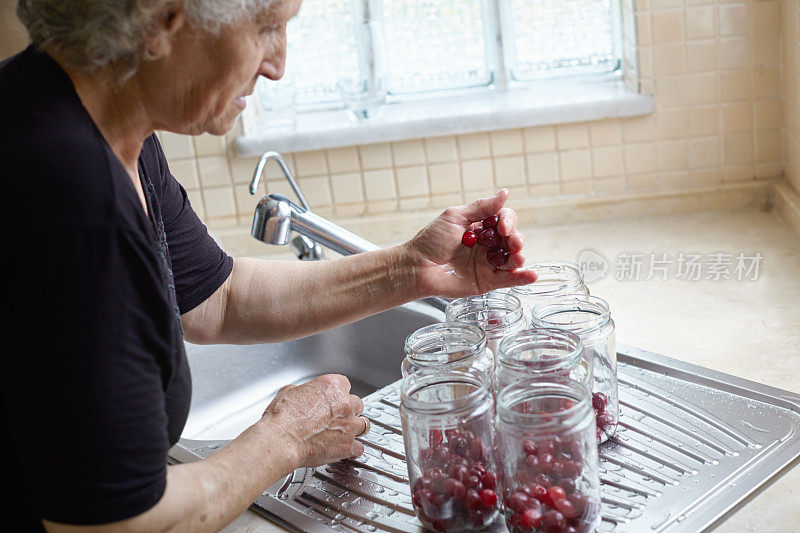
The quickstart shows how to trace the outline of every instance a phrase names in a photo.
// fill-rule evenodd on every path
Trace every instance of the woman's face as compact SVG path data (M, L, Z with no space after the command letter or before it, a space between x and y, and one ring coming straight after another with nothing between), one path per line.
M180 133L193 134L208 133L220 135L230 130L238 116L245 107L244 97L252 93L259 75L276 81L283 76L286 57L286 23L299 12L301 0L276 0L254 20L246 17L237 22L222 28L218 34L210 34L184 23L176 34L169 53L159 60L143 64L137 77L143 96L143 102L157 129L164 129Z

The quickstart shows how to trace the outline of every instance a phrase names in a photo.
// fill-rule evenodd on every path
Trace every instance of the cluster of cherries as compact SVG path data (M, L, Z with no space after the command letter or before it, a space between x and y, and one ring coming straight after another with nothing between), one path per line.
M414 483L412 489L412 499L418 518L426 525L437 531L481 529L493 521L499 508L499 481L497 473L489 469L488 459L494 451L485 449L483 441L470 430L451 429L443 431L432 428L429 432L429 447L420 451L420 465L423 473Z
M499 220L499 216L495 214L485 218L482 222L482 226L476 227L474 229L465 231L462 237L462 245L472 248L477 244L490 248L487 254L487 261L497 268L507 263L509 258L510 254L506 247L506 239L499 232L497 228Z
M582 472L582 452L580 442L575 440L559 442L548 440L537 442L528 439L522 443L522 454L517 469L515 479L510 481L517 487L512 490L507 490L505 500L505 515L507 526L512 533L534 532L561 533L578 533L586 530L593 522L593 512L588 497L577 490L577 484Z
M596 414L596 430L597 442L600 443L603 433L608 433L615 422L613 415L607 411L608 400L606 395L599 392L592 393L592 405Z

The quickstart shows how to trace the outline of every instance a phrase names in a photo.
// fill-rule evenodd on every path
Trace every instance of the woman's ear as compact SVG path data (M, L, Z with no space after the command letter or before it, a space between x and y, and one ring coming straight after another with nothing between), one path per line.
M147 59L156 59L168 55L171 51L173 40L185 23L185 18L183 2L178 2L173 5L169 5L164 11L155 17L152 25L147 32L145 39L145 47L144 54Z

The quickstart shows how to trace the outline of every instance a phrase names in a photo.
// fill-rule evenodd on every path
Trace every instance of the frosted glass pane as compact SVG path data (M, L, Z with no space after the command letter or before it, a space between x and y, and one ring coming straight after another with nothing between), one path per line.
M490 74L486 64L483 13L481 0L385 0L383 4L383 12L390 92L411 92L478 85L489 83Z
M511 11L505 19L509 66L515 79L530 79L546 75L579 73L587 71L610 70L616 62L614 40L612 0L511 0Z
M353 0L304 0L299 15L290 21L287 30L288 47L287 56L286 77L294 80L298 93L298 105L341 101L341 97L337 85L337 69L357 69L357 52L353 29L354 23Z

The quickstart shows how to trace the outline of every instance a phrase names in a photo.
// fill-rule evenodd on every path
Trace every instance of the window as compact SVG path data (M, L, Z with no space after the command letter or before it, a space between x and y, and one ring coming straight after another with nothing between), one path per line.
M344 107L339 83L342 73L355 73L374 82L378 78L387 95L387 102L452 95L459 91L505 91L523 89L546 80L592 76L596 79L617 79L620 75L621 40L619 0L305 0L298 16L289 23L286 78L276 83L260 79L256 94L262 101L271 97L272 86L291 85L300 112ZM258 111L245 115L246 132L259 120ZM374 35L357 31L369 19ZM382 49L384 69L374 68Z

